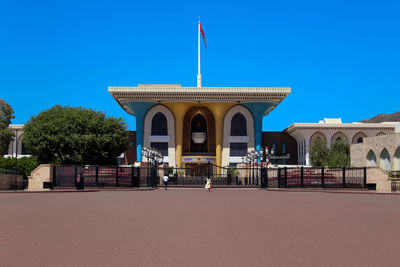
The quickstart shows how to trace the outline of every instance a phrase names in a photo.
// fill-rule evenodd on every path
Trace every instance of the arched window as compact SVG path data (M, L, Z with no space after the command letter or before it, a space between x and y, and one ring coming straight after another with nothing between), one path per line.
M286 155L287 151L287 145L285 141L283 141L281 145L282 150L282 154L285 155Z
M379 162L379 166L386 171L390 171L390 155L386 148L384 148L381 153L380 156Z
M377 161L375 153L371 150L370 150L367 155L366 164L366 166L377 166Z
M274 140L271 144L271 149L273 149L275 155L276 153L277 155L277 145L275 141Z
M287 144L284 140L281 144L282 154L285 155L287 154ZM287 160L285 159L283 159L282 162L282 164L287 164Z
M347 138L342 132L339 132L335 133L332 137L331 142L332 144L339 141L348 142Z
M361 143L363 143L364 138L367 138L367 135L366 134L362 132L359 132L355 134L352 139L352 144Z
M231 136L247 136L247 131L246 120L244 116L239 112L232 117L231 124Z
M400 147L398 147L394 155L393 170L394 171L400 171Z
M168 129L167 120L165 116L161 112L157 112L159 113L155 114L152 120L151 133L151 135L168 135Z
M320 140L324 140L325 144L326 142L326 138L321 132L317 132L313 134L310 139L310 144L313 145L315 141Z
M275 141L274 140L271 144L271 153L273 149L274 152L274 156L278 154L277 151L277 145ZM277 163L276 159L272 159L272 164L276 164Z

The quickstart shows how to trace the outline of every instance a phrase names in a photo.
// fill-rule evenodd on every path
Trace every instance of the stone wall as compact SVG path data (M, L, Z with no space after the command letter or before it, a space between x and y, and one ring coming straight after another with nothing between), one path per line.
M376 192L385 193L390 193L391 191L391 179L390 181L388 175L385 171L378 167L367 167L367 184L376 184Z
M43 183L46 182L51 182L52 180L52 169L53 169L51 164L40 164L33 172L32 170L31 176L28 177L28 191L47 191L50 189L46 188L43 188Z
M381 161L381 155L384 149L386 149L390 156L390 171L400 171L400 133L395 133L381 136L369 137L364 139L362 143L356 144L352 144L350 152L351 154L351 166L359 167L368 166L367 161L367 156L370 151L372 151L376 158L376 164L371 164L377 166L382 166Z
M15 179L15 174L4 174L0 173L0 190L12 190ZM20 183L24 180L23 179L22 175L17 175L16 181Z

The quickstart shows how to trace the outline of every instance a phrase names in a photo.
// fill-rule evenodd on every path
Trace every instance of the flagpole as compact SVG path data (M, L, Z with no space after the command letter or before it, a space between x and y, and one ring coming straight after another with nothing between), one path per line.
M198 66L197 83L197 87L201 87L202 83L201 85L201 73L200 68L201 70L200 59L200 18L199 16L198 29Z

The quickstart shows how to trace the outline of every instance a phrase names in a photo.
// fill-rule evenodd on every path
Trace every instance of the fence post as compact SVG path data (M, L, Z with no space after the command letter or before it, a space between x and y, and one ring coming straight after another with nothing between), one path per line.
M325 186L325 180L324 177L325 179L324 174L324 168L322 165L321 172L321 187L324 188Z
M74 165L74 186L77 187L77 165Z
M258 185L259 185L259 170L260 170L258 165L256 165L256 179L255 184Z
M120 186L119 185L119 178L118 175L119 177L118 171L119 167L118 169L118 165L116 165L116 178L115 176L116 180L116 187Z
M152 166L151 169L151 184L152 188L155 188L156 186L156 168Z
M281 169L282 168L278 167L278 188L281 188Z
M305 167L301 166L301 178L300 176L301 180L301 188L304 188L304 168Z
M134 167L132 164L131 169L131 187L134 187Z
M346 187L346 183L345 174L346 170L344 166L342 169L342 187L345 188Z
M137 177L135 178L137 178L136 182L137 184L136 185L138 189L140 186L140 174L141 172L140 171L141 167L137 167Z
M364 188L367 188L367 170L365 166L363 172L364 170Z
M286 189L287 186L287 167L284 167L284 185Z
M95 168L95 181L97 188L99 186L98 179L99 178L98 175L98 165L96 165Z
M56 165L53 165L53 182L52 180L53 184L53 187L57 186L56 185L57 178Z
M265 187L268 188L269 187L268 178L268 167L266 167L265 170Z

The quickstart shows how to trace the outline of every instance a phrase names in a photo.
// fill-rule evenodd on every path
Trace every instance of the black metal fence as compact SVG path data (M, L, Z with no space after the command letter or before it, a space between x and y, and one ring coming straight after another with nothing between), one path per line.
M2 167L0 169L0 190L22 190L27 188L28 186L28 182L25 178L24 180L22 173L14 168Z
M269 182L263 182L262 187L269 188L367 188L366 173L366 168L332 168L324 167L318 168L312 167L308 168L302 167L298 168L282 168L266 169L262 171L267 178L263 179Z
M400 192L400 179L391 179L391 191L394 192Z
M113 166L53 166L53 187L74 187L78 188L91 187L155 187L161 184L163 176L167 175L169 179L168 185L172 187L203 187L206 182L206 178L211 178L213 187L247 187L270 188L366 188L366 168L330 168L326 167L318 168L313 167L271 168L256 166L245 168L231 168L221 167L210 163L198 167L190 168L180 168L147 166L137 167Z
M107 166L73 166L75 165L65 166L55 165L53 168L53 186L56 187L127 187L153 186L149 180L148 169L135 167Z

